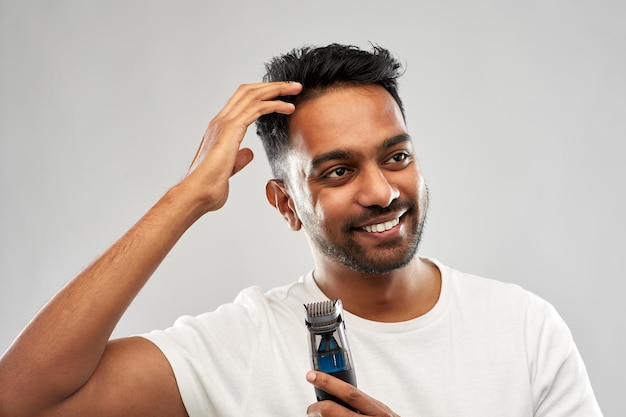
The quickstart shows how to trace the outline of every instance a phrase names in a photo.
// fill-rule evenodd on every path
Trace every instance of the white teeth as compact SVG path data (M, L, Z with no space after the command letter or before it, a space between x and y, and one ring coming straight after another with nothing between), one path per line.
M392 220L382 223L371 225L364 226L363 225L362 230L369 232L383 232L389 230L398 224L399 224L399 220L400 219L396 218Z

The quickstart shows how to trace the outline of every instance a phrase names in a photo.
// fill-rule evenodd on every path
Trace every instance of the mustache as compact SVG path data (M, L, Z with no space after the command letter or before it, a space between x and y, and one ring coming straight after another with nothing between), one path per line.
M344 224L344 232L348 232L356 228L358 225L368 223L379 217L395 212L403 211L407 212L415 210L417 206L416 202L405 200L394 200L388 207L374 206L366 207L361 214L350 219Z

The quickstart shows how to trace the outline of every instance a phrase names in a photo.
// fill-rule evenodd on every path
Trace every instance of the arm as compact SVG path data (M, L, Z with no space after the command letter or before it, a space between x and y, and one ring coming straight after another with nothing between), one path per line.
M241 86L209 125L187 175L180 183L168 191L133 227L92 264L66 285L35 317L0 360L0 417L10 416L135 415L186 415L169 364L157 348L144 339L132 338L112 342L108 340L115 326L126 309L163 259L186 230L205 213L221 208L227 200L229 178L247 165L252 159L252 152L240 146L248 126L261 115L273 112L289 114L294 110L293 105L274 99L279 96L298 94L302 87L297 83L261 83Z

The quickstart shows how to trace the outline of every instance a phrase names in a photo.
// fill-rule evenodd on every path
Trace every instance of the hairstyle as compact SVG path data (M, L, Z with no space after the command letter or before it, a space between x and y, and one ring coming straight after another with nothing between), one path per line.
M263 78L264 82L285 81L298 81L304 86L302 92L296 96L279 97L283 100L297 104L317 96L331 89L358 85L377 84L386 89L397 103L404 119L404 108L397 90L397 79L402 73L402 66L387 49L374 45L371 51L366 51L350 45L331 44L324 47L307 46L293 50L281 56L275 57L265 65L266 73ZM260 116L256 123L257 133L261 139L274 176L278 179L286 179L283 165L284 157L289 148L289 116L276 113Z

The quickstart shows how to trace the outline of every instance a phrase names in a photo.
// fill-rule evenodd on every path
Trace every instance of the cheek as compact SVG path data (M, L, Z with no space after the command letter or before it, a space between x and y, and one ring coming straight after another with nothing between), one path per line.
M426 185L423 177L418 173L416 179L416 183L418 192L420 195L425 193L426 191Z
M425 192L426 186L420 171L416 168L414 169L410 167L402 171L398 171L391 181L400 189L402 195L411 196L420 195Z
M338 189L329 189L313 197L311 201L311 212L319 222L326 224L336 223L341 221L345 216L349 214L349 199L345 192L342 192Z

